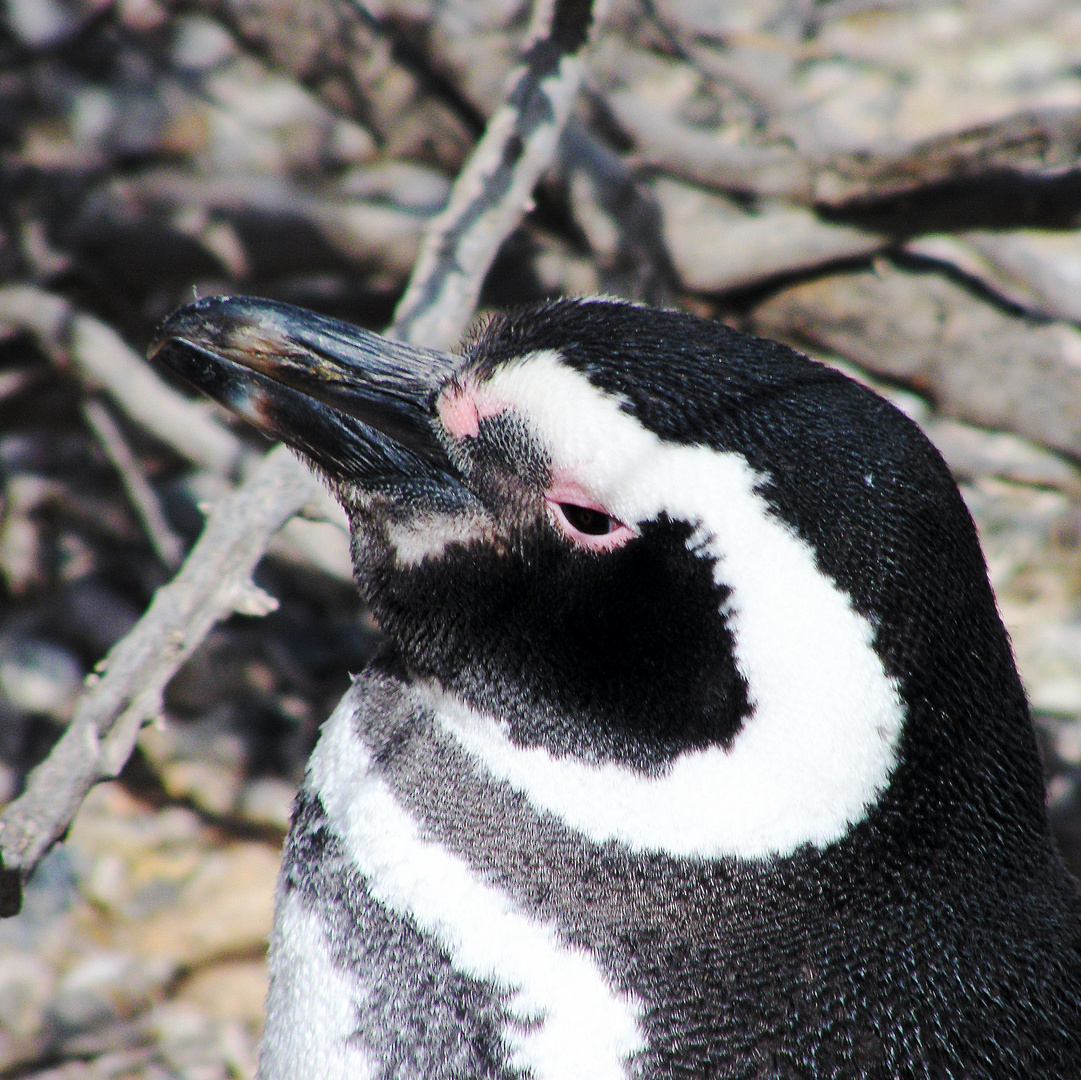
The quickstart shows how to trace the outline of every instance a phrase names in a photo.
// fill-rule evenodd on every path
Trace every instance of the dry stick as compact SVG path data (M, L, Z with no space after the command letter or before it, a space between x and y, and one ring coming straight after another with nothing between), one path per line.
M636 144L639 164L685 178L708 188L836 207L854 200L883 199L936 184L1000 172L1039 177L1075 170L1081 146L1081 109L1053 108L1021 112L979 127L952 132L914 144L849 154L814 154L783 143L760 145L727 142L713 134L679 122L623 90L609 95L607 100L616 119Z
M602 289L660 306L672 306L671 286L677 279L663 231L663 217L649 188L638 183L622 156L587 129L579 117L572 115L566 124L561 141L561 166L569 191L572 216L587 239L593 258L602 271Z
M214 407L207 401L195 401L169 387L140 356L108 325L78 309L63 297L32 285L0 286L0 332L24 332L34 337L41 350L60 368L74 370L91 390L100 391L133 422L188 461L217 478L216 488L226 488L230 476L246 477L263 459L216 418ZM289 521L273 542L278 553L299 564L314 567L345 582L352 582L352 567L326 545L303 530L300 522ZM304 513L331 523L345 532L348 524L339 505L322 485L314 484ZM166 563L176 568L180 553L173 559L170 542L158 543L166 533L151 524L152 518L139 511ZM136 474L118 465L128 488ZM138 497L131 495L138 509Z
M190 462L219 475L228 475L241 468L246 457L251 457L241 440L216 421L206 403L194 401L171 389L113 329L93 316L80 312L65 298L34 286L18 285L0 289L0 324L31 334L58 366L74 367L90 388L103 390L132 421L155 436Z
M168 386L136 352L108 325L74 307L67 299L34 286L18 285L0 288L0 327L32 334L41 349L60 367L74 369L92 390L101 390L129 419L191 463L219 478L223 487L230 476L246 477L263 459L217 419L209 401L194 401ZM275 542L279 549L301 565L310 565L347 582L352 580L351 568L343 567L322 548L314 546L290 521ZM310 507L314 516L345 528L344 513L323 485L313 485Z
M117 471L130 501L143 524L147 536L162 562L173 571L179 567L183 554L183 544L169 525L156 494L142 472L116 421L103 403L89 398L82 406L83 415L97 436L104 452Z
M635 144L637 161L640 166L680 177L714 190L752 193L766 199L781 198L799 202L813 202L815 165L788 144L756 145L726 142L713 133L692 127L661 111L628 91L616 91L607 95L606 100L615 120Z
M174 671L200 643L217 621L233 613L266 614L277 603L251 583L250 576L273 534L305 498L314 481L306 469L282 446L274 449L241 490L212 510L194 556L189 558L173 582L159 590L137 627L111 650L103 665L104 675L91 675L68 728L43 763L33 770L24 793L3 814L0 831L5 874L16 872L24 879L50 847L66 831L91 786L118 773L129 757L142 724L160 710L162 690Z
M486 272L504 239L515 227L530 202L534 187L555 156L559 139L582 79L578 54L586 40L592 17L590 0L555 0L546 20L540 3L534 25L546 21L548 30L528 47L524 63L512 73L504 104L490 119L486 132L457 179L446 207L433 221L388 334L402 341L447 346L457 340L474 311Z
M22 883L55 841L64 835L92 784L116 776L130 755L143 722L160 712L162 691L172 674L218 620L235 611L263 615L273 601L254 587L249 577L276 529L313 498L320 484L284 447L276 447L241 489L215 507L199 540L174 582L162 589L135 628L112 649L81 698L72 723L43 763L30 774L26 790L0 817L0 915L17 913ZM592 15L590 0L554 0L546 34L529 47L523 73L512 80L509 99L456 182L447 213L427 241L417 264L427 268L428 280L416 275L392 328L400 339L445 347L453 344L471 316L483 278L501 243L526 211L533 186L547 165L540 149L553 154L580 76L576 65L564 62L585 43Z
M244 50L262 58L275 73L292 78L313 93L334 111L358 122L371 133L388 157L435 161L448 172L458 171L473 141L467 126L452 107L429 87L427 78L396 58L395 35L385 30L369 8L384 8L367 0L311 0L283 3L278 0L162 0L161 7L178 15L199 12L225 28ZM207 94L207 86L197 83L199 93Z

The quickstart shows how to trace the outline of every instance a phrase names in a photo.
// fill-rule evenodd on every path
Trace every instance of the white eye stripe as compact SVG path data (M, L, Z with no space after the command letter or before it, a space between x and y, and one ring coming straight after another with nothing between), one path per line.
M662 777L648 777L617 765L598 766L511 743L493 718L464 717L455 702L439 703L447 728L473 755L532 801L598 841L617 839L635 848L709 857L728 854L756 857L792 851L803 843L829 844L862 818L886 785L894 766L905 711L894 679L887 675L873 646L874 626L854 609L847 594L818 570L813 550L772 513L758 490L762 480L741 455L663 442L620 407L619 399L599 391L552 353L541 352L499 370L485 389L525 416L559 476L572 477L602 507L632 528L662 514L697 527L688 548L714 561L716 581L730 591L726 607L737 667L746 681L753 713L730 748L684 754Z

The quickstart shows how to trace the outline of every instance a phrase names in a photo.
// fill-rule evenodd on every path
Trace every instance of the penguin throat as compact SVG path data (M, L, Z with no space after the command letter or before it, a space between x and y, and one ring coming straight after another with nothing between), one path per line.
M592 762L580 757L557 755L543 747L515 743L505 722L478 711L431 683L416 685L440 726L487 776L524 796L535 810L548 815L597 844L612 843L633 851L704 860L726 857L755 860L791 855L808 845L823 849L846 836L868 813L882 787L850 774L826 774L815 760L799 760L802 748L777 756L778 747L754 737L751 727L736 738L730 751L718 746L682 753L663 770L652 774L617 762Z
M734 643L725 611L729 590L715 582L713 560L691 549L692 528L684 522L646 522L633 542L603 555L571 549L546 526L513 551L492 544L452 545L439 557L403 566L400 554L385 553L368 577L374 611L411 671L505 723L512 739L524 746L541 746L553 755L616 762L641 771L657 774L684 751L729 745L750 714L747 686L734 661Z

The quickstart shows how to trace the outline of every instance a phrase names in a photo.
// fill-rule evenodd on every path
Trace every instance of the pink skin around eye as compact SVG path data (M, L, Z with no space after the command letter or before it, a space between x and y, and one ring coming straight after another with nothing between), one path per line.
M557 528L574 543L591 551L604 552L614 550L622 546L635 535L634 530L616 518L574 481L556 481L544 494L552 518ZM582 532L573 525L561 508L562 503L591 510L611 518L611 528L609 532L599 535Z
M553 523L572 542L585 549L597 552L612 551L622 546L635 535L634 530L613 516L576 482L562 480L554 482L544 494ZM479 399L470 391L451 383L442 393L437 402L437 411L445 430L456 440L478 437L481 420L498 414L508 407L504 401ZM610 530L602 534L585 533L574 526L563 509L564 505L592 510L610 519Z

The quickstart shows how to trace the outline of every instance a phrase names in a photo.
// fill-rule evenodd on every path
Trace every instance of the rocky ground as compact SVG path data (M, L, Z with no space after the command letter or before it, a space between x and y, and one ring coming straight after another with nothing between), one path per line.
M612 0L590 51L585 89L532 212L504 246L481 300L486 308L559 293L605 292L682 307L785 340L876 384L923 425L953 468L977 523L1046 753L1051 814L1064 854L1081 874L1081 396L1081 11L1069 0L730 0ZM513 0L379 0L5 0L0 48L0 806L14 798L71 718L85 678L132 626L198 536L205 510L248 471L258 440L201 404L183 413L173 387L141 383L141 355L161 317L193 295L236 290L292 301L378 328L388 323L426 229L497 102L522 43L530 8ZM333 520L295 520L276 541L256 580L280 604L266 617L237 616L217 628L168 686L161 717L145 728L119 780L93 788L67 837L37 869L19 915L0 923L0 1077L218 1078L252 1076L260 1021L272 888L293 790L320 723L378 640L350 585L344 536Z

